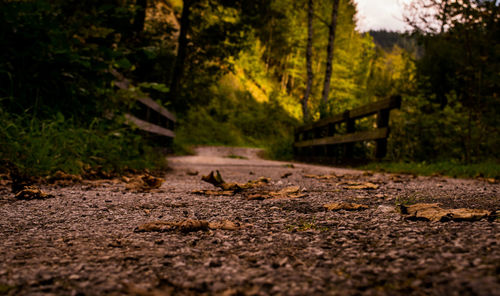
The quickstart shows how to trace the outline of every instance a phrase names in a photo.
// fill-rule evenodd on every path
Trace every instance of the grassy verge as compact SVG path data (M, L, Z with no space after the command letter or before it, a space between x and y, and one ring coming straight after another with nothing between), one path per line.
M395 173L410 173L420 175L428 175L439 174L452 177L469 178L481 177L488 178L500 178L500 162L492 160L474 164L463 164L450 161L445 161L433 163L424 163L426 162L418 163L412 162L408 163L404 162L391 162L373 163L360 167L360 169L380 171Z
M0 111L0 160L7 161L13 164L21 171L34 176L43 176L59 171L74 174L80 174L89 169L97 168L106 172L119 173L127 169L160 169L166 167L165 158L151 146L146 143L143 139L128 128L116 122L108 122L97 118L89 124L79 124L72 120L65 119L61 114L50 120L31 119L26 116L13 116Z

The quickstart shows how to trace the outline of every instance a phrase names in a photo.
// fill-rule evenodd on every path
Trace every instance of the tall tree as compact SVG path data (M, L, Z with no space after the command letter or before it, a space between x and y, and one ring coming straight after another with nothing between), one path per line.
M337 19L339 3L339 0L334 0L333 3L331 15L331 22L329 26L329 33L327 49L327 56L325 73L325 77L323 87L321 103L321 110L320 112L323 116L326 112L328 98L330 90L330 85L332 72L332 68L334 52L334 48L335 36L337 24Z
M171 83L170 90L170 98L175 105L179 105L179 94L180 84L183 78L184 72L187 49L188 40L187 39L187 33L189 29L190 24L190 20L191 8L198 0L183 0L183 5L180 23L180 31L178 40L177 53L173 70Z
M147 0L136 0L136 8L135 12L133 25L133 29L136 34L139 34L143 31L145 22L147 5Z
M305 122L309 121L310 117L308 107L308 102L311 91L313 80L312 60L313 28L314 5L313 0L308 0L308 12L307 16L308 22L307 44L306 49L306 60L307 78L306 87L302 101L302 106L303 118Z

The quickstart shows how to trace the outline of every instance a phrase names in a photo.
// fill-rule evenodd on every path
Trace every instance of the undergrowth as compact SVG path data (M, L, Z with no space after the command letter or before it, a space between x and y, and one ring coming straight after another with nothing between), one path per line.
M500 178L500 163L494 160L471 164L465 164L453 161L442 161L433 163L419 162L389 162L373 163L360 167L361 169L383 171L394 173L408 173L420 175L429 175L438 174L453 177L474 178L478 177L491 178Z
M15 165L21 171L37 176L50 174L58 170L73 174L79 174L90 168L99 168L104 171L119 173L126 169L161 169L166 167L165 157L157 151L129 128L117 122L111 122L97 118L87 124L78 123L71 119L66 119L60 112L51 119L44 119L30 118L26 115L10 115L0 109L0 159L5 160Z
M293 128L298 125L298 120L289 115L272 96L267 102L259 102L248 92L237 89L231 83L231 77L227 77L214 87L206 95L211 97L210 103L203 105L194 106L185 114L180 116L174 142L175 149L179 154L189 152L189 147L195 145L216 145L265 148L266 152L266 157L274 159L293 159Z

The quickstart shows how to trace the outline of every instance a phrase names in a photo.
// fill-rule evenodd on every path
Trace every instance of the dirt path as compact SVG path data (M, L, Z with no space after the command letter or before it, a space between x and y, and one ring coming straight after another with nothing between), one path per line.
M258 159L255 149L199 148L197 156L175 157L168 159L172 169L165 177L166 181L161 187L150 192L126 191L124 183L110 182L79 184L67 187L43 187L55 198L27 201L15 200L7 187L0 188L0 294L21 295L199 295L466 295L500 295L500 220L438 222L409 220L395 209L396 203L440 202L443 208L468 208L498 210L500 203L500 185L478 180L462 180L439 177L414 177L406 175L368 174L358 171L270 161ZM230 220L239 228L233 230L213 229L185 232L133 232L139 225L156 220L179 221L184 219L205 220L211 222ZM195 190L215 190L214 186L202 181L201 176L218 169L226 182L244 183L262 176L272 178L268 184L229 196L209 196L191 193ZM322 205L336 202L351 202L366 205L367 209L356 211L328 211ZM298 186L299 199L284 195L262 200L249 198L258 194L267 195L292 186ZM354 189L371 182L374 189ZM333 174L338 176L323 180L317 177Z

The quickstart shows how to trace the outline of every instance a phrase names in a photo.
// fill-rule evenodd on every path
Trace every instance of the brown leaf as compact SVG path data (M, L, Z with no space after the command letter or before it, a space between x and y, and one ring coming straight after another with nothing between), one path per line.
M298 186L292 186L284 188L277 192L270 192L270 195L275 196L279 196L293 194L297 193L300 191L300 187Z
M33 186L28 186L16 193L14 197L17 199L24 200L45 199L49 198L53 198L54 196L50 194L48 194L37 188Z
M233 191L237 192L242 190L244 187L237 183L224 183L217 187L219 187L224 190L227 191Z
M187 175L194 176L198 175L199 172L195 170L188 170L186 173Z
M281 177L282 179L287 178L293 174L289 172L288 173L284 173Z
M248 181L245 185L239 185L245 188L245 189L250 188L252 188L265 185L268 184L271 180L270 178L264 177L260 177L260 178L256 180L252 180Z
M491 211L476 209L458 208L460 209L444 209L440 207L438 203L418 203L411 205L399 205L401 213L407 216L407 219L431 221L447 221L451 220L458 221L476 221L489 216L493 214Z
M236 193L234 191L230 191L230 190L227 191L223 190L219 191L215 190L197 190L190 192L194 194L195 194L211 196L232 196Z
M197 220L187 219L182 221L177 222L163 221L159 220L143 224L134 229L134 232L162 232L177 231L186 233L189 232L203 230L208 230L209 226L209 222L202 220Z
M209 228L214 230L218 229L225 230L236 230L240 228L240 227L239 223L235 223L231 221L227 220L222 220L220 221L214 222L210 222L208 226Z
M161 178L155 177L151 175L147 174L139 176L137 176L132 178L122 177L122 180L128 183L125 187L129 190L133 190L142 192L152 190L150 189L155 189L160 188L162 184L165 180Z
M49 183L56 183L60 185L70 184L82 181L82 177L80 176L69 174L66 173L61 171L57 171L52 175L46 178Z
M161 187L162 184L165 180L161 178L155 177L148 174L145 175L141 177L141 178L144 183L145 187L149 189L155 189Z
M380 186L376 184L368 182L364 183L358 184L360 183L358 183L350 185L345 187L347 189L363 189L365 190L378 189Z
M227 183L223 180L218 170L214 174L213 170L209 175L202 176L202 180L222 189L226 191L232 191L236 192L264 185L270 183L270 178L262 177L256 180L251 180L244 184L234 183Z
M203 176L202 175L202 180L211 184L215 186L216 187L221 187L222 184L225 184L225 182L222 178L218 170L214 173L214 171L211 171L209 175Z
M500 181L498 179L492 178L486 178L486 181L491 184L496 184L500 183Z
M137 227L133 232L167 232L174 231L186 233L200 230L204 231L209 229L218 230L216 229L225 230L236 230L240 228L240 224L228 220L224 220L213 222L209 222L202 220L187 219L182 221L177 222L165 221L160 220L146 223Z
M323 205L324 208L331 211L346 210L350 211L357 210L363 210L368 208L368 206L360 204L343 202L341 203L331 203Z
M258 193L256 194L254 194L247 196L248 201L249 200L263 200L271 198L272 197L268 194Z
M301 193L300 188L299 186L290 186L292 187L288 187L284 188L277 192L267 192L254 194L247 197L248 200L262 200L276 198L299 198L307 196L307 194L305 194Z
M303 178L312 178L320 180L324 180L335 179L337 178L337 176L333 174L331 175L320 175L308 174L303 176L305 177Z

